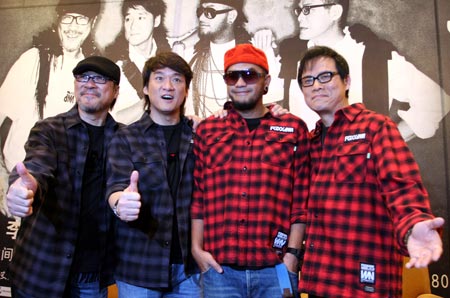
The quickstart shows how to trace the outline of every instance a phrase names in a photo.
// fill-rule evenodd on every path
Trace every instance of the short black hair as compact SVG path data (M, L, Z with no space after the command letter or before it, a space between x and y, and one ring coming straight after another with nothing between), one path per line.
M190 83L193 77L193 73L188 63L180 56L173 52L168 51L159 53L147 60L142 71L143 86L147 88L151 73L157 70L162 69L166 67L171 69L181 74L185 77L186 89L189 89ZM145 93L145 104L144 108L145 110L149 109L150 105L150 101L149 97Z
M326 57L330 58L334 60L337 71L342 80L349 76L349 67L347 62L344 57L331 48L324 46L316 46L311 48L306 51L301 59L297 75L297 80L301 90L302 89L301 80L304 71L307 64L312 61L318 58L322 57ZM348 98L348 89L345 94Z

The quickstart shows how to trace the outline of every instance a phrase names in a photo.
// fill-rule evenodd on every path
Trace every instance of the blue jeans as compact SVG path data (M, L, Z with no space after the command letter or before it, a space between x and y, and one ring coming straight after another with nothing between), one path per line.
M186 276L184 270L184 265L178 264L173 264L172 267L171 289L166 290L145 288L136 286L117 280L116 282L118 289L118 296L121 298L189 298L196 298L200 297L200 286L199 284L200 274L196 274L189 277Z
M71 278L70 285L66 290L64 297L77 298L107 298L108 291L106 287L100 288L99 278L99 274L95 273L81 273Z
M87 274L82 273L77 276L72 278L70 282L66 287L65 292L63 295L63 298L107 298L108 291L106 287L101 288L99 283L97 274L85 273ZM33 298L33 296L27 294L23 291L15 287L12 287L12 297L17 298ZM95 278L89 278L93 276ZM88 277L88 279L85 278Z
M282 297L281 289L279 283L275 267L267 267L262 269L252 270L242 270L227 266L222 266L224 272L220 274L212 268L205 272L201 273L202 297L207 298L251 298L255 297L262 298L274 298ZM299 297L298 288L298 275L294 273L288 272L292 288L294 292L294 297Z

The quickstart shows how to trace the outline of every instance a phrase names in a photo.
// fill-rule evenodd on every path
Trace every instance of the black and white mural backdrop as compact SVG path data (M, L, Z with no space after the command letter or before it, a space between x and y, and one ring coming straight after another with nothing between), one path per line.
M52 0L30 1L2 0L0 6L1 45L0 58L0 143L1 147L0 172L0 195L3 207L8 173L24 156L23 146L34 121L68 110L74 104L72 68L85 56L97 54L104 55L116 61L122 70L120 94L112 114L120 122L131 123L142 115L142 86L140 70L147 58L159 51L172 50L184 57L191 65L195 72L186 106L186 114L196 114L204 118L220 108L227 99L225 84L222 79L223 67L223 53L237 43L250 42L264 50L268 58L272 81L265 99L268 103L276 102L303 118L312 129L318 117L306 107L296 80L298 60L304 50L313 45L327 45L341 53L349 62L352 81L350 92L350 102L364 102L370 108L390 116L395 120L418 161L425 184L429 192L433 211L449 221L450 163L450 0L377 0L349 0L340 13L332 16L321 9L300 10L298 0L240 0L218 1L236 7L238 14L224 21L221 10L198 10L200 0L163 0L141 1L115 0ZM8 297L10 293L6 269L13 252L13 243L21 220L8 217L5 207L0 218L0 296ZM433 293L444 296L448 293L450 271L449 250L449 229L445 228L443 234L445 253L439 262L430 266L430 280ZM64 11L77 10L90 17L90 23L78 17L62 18ZM328 3L344 3L348 1L301 0L301 6Z

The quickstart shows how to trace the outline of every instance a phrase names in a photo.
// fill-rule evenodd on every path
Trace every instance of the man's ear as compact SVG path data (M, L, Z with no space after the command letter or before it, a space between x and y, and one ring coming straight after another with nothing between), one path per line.
M161 16L159 15L155 17L154 20L154 26L155 28L159 26L161 23Z
M350 75L347 75L345 79L344 77L344 83L346 86L346 90L349 90L351 85L351 79Z
M342 5L338 4L334 4L336 5L332 5L330 9L330 13L333 19L333 20L337 21L341 18L343 13L343 9Z
M230 11L229 10L227 20L228 24L233 24L235 21L238 15L237 11L234 9Z

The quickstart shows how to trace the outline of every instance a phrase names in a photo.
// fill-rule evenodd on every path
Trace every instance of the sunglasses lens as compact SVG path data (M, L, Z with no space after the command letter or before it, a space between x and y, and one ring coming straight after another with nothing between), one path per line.
M212 9L214 8L206 7L198 7L196 11L197 17L200 18L203 13L207 19L212 19L216 17L216 10Z
M254 71L229 71L231 72L227 72L224 76L224 80L226 84L231 86L236 84L238 80L242 77L246 84L253 84L257 82L260 76L260 74Z
M224 76L224 80L226 84L231 86L236 84L237 80L238 81L240 76L239 73L235 72L226 72Z
M215 18L216 14L216 11L213 9L208 7L204 9L204 13L206 17L206 18L211 19Z

